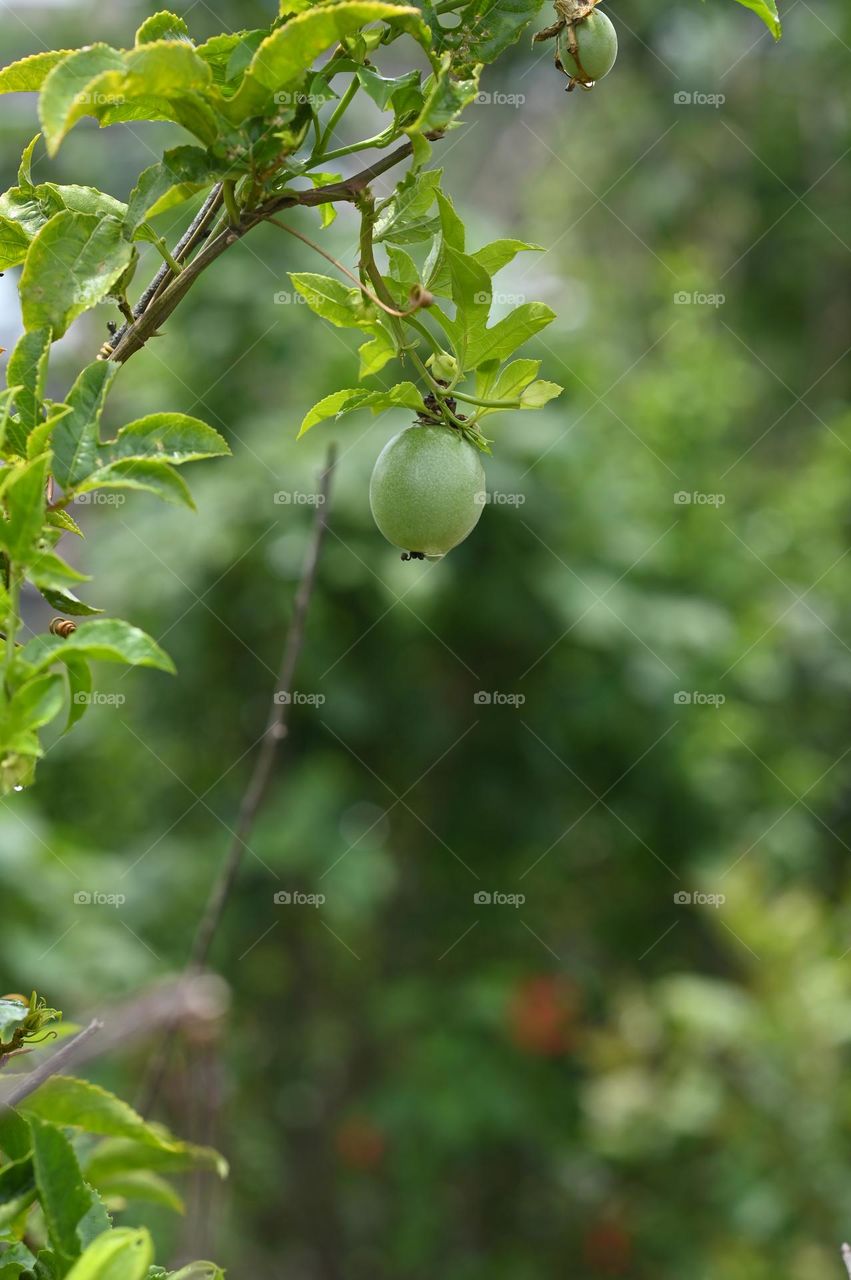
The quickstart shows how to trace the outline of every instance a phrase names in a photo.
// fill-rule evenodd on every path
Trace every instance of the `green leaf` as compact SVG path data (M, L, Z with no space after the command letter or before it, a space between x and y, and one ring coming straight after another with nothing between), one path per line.
M439 48L451 50L456 67L460 69L473 68L478 64L491 64L514 42L537 15L544 0L473 0L465 8L458 10L460 21L456 27L439 32Z
M782 32L781 22L779 18L776 0L738 0L739 3L756 12L772 33L775 39L780 39Z
M374 336L367 342L361 345L358 351L359 359L359 379L377 374L396 354L396 348L392 335L382 325L375 325Z
M128 265L133 253L132 247L123 236L121 223L116 219L63 211L55 215L41 230L30 245L20 281L23 318L28 331L46 325L52 326L54 339L62 336L74 318L103 299Z
M99 1193L106 1198L120 1197L130 1201L139 1201L155 1204L178 1213L184 1213L184 1204L182 1198L166 1180L159 1175L149 1170L136 1170L105 1179L95 1185Z
M372 391L362 388L339 390L319 401L306 415L300 427L299 438L318 423L331 417L338 418L357 409L368 407L376 413L395 407L405 407L418 412L424 408L422 396L418 389L411 382L403 382L386 391Z
M290 273L291 282L305 299L311 310L337 327L358 327L372 330L376 319L375 308L364 296L359 288L347 286L337 279L310 272Z
M0 543L13 563L26 564L31 559L36 543L40 537L45 515L45 494L50 455L46 454L28 463L18 465L4 486L3 493L6 515L0 517Z
M206 151L192 146L182 146L167 151L161 161L144 170L129 197L125 221L128 234L133 235L141 223L175 203L188 198L212 183L217 171L212 167ZM178 193L167 205L163 205L164 197L173 192Z
M153 1245L149 1232L145 1229L116 1228L101 1235L92 1242L67 1274L66 1280L144 1280L153 1261Z
M129 1172L141 1170L151 1170L163 1173L174 1173L196 1168L209 1168L223 1178L227 1176L227 1162L213 1149L183 1142L175 1142L171 1145L158 1147L131 1139L117 1138L106 1138L97 1145L86 1162L86 1175L91 1181L99 1183L107 1178L124 1175Z
M17 656L25 666L37 671L46 668L66 653L77 653L93 660L118 662L133 666L150 667L173 673L175 669L171 660L148 635L128 623L118 620L97 619L83 624L67 639L50 635L35 637L22 647Z
M31 1140L29 1128L26 1121L12 1108L3 1106L0 1110L0 1148L10 1160L19 1160L28 1156L31 1150ZM5 1016L0 1012L0 1039L8 1040L8 1033ZM10 1005L20 1007L17 1002L3 1000L0 1004L4 1008Z
M230 454L230 448L220 433L199 419L180 413L165 413L153 414L132 422L121 428L115 439L101 446L100 456L104 464L129 459L147 459L179 465L192 461Z
M164 9L145 20L136 32L135 43L137 45L168 39L173 40L190 40L189 31L184 19Z
M124 68L124 54L103 43L96 43L68 55L57 63L45 80L41 90L38 107L41 124L49 155L55 155L61 141L70 126L74 112L82 108L83 112L92 105L89 85L104 72Z
M103 610L93 607L80 600L71 592L53 589L44 589L42 594L49 604L60 613L73 616L93 616L102 614Z
M180 475L166 462L153 459L142 459L130 457L93 471L75 490L75 501L83 500L83 495L98 489L130 489L154 493L164 501L178 505L184 505L194 510L195 506L188 487Z
M33 238L54 214L60 212L65 207L58 193L58 188L53 184L46 183L35 187L14 187L0 195L0 215L19 224L29 239Z
M531 383L521 394L521 406L525 409L536 409L542 407L563 392L563 387L553 382L542 380L538 380Z
M446 129L469 103L477 97L479 90L478 68L473 69L468 78L455 79L451 56L445 55L440 70L426 85L426 98L420 114L414 122L407 126L407 131L412 134L424 134L432 131Z
M464 365L465 369L477 368L486 359L504 360L525 342L552 322L555 318L555 313L543 303L527 303L519 307L490 329L485 329L475 334L468 343Z
M388 4L380 0L341 0L337 3L318 6L295 16L273 31L259 46L236 94L225 107L228 117L236 123L258 112L273 92L295 89L318 56L369 22L385 21L397 29L406 31L427 48L431 37L417 7Z
M126 216L127 205L108 194L90 186L72 185L55 186L50 183L51 189L62 202L65 208L73 212L93 215L99 217L110 216L122 221Z
M29 239L20 224L0 215L0 272L17 265L25 259L29 245Z
M399 183L393 195L379 207L372 238L377 242L391 238L398 243L413 242L430 238L439 225L438 220L428 215L433 205L442 174L442 170L429 170L424 172L410 173Z
M69 709L65 732L69 731L84 715L89 705L89 695L92 690L93 682L91 669L86 659L75 653L62 656L67 672L69 691Z
M32 176L31 172L32 164L32 157L36 146L41 136L39 132L25 148L22 154L18 171L18 183L19 187L26 188L32 187Z
M74 569L52 551L33 552L26 562L27 575L34 585L43 591L47 589L60 590L88 580L87 576Z
M10 742L17 734L32 732L53 720L62 708L64 701L64 680L60 673L49 673L38 676L22 685L0 713L0 736L4 742Z
M81 481L98 466L99 422L105 398L111 382L118 368L112 361L97 361L83 368L65 400L71 411L55 428L52 440L54 457L53 472L58 483L66 489Z
M0 94L14 92L30 92L40 90L46 78L56 65L75 51L69 50L56 50L34 54L0 69Z
M488 273L492 277L511 262L519 252L529 251L545 252L544 247L533 243L529 243L514 239L499 239L484 246L471 255Z
M358 80L368 95L382 111L386 110L396 96L413 87L419 87L420 73L416 69L394 78L385 78L378 74L374 69L361 66L356 71Z
M24 457L26 450L26 440L30 431L39 423L52 334L49 327L42 327L25 334L19 340L10 356L7 368L7 382L9 387L19 387L14 400L20 423L7 425L10 444Z
M55 1249L67 1260L72 1260L80 1255L82 1241L78 1229L94 1207L93 1193L84 1180L72 1146L60 1129L31 1115L30 1121L33 1143L33 1162L39 1199L51 1241ZM108 1228L110 1222L106 1218L103 1229Z

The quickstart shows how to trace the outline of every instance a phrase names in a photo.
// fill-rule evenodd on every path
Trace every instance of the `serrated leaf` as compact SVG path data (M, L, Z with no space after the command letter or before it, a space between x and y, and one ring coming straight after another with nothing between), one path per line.
M231 454L230 448L220 433L199 419L180 413L165 413L151 414L130 423L120 429L115 439L101 446L100 457L104 463L118 462L124 459L149 459L179 465L192 461Z
M5 515L0 516L0 544L14 564L27 564L32 557L44 523L46 482L50 460L48 453L30 462L18 464L5 484L3 491Z
M128 489L151 492L166 502L186 506L193 510L195 506L189 489L182 477L166 462L153 459L130 457L98 469L91 473L75 490L76 500L80 500L82 496L99 489Z
M14 92L31 92L40 90L46 78L56 65L75 51L70 50L44 51L44 52L31 55L0 69L0 94Z
M111 382L117 371L117 366L111 361L96 361L82 370L66 398L66 402L71 411L57 426L53 433L53 474L64 490L84 479L98 464L99 422L105 398Z
M553 382L544 380L535 380L520 395L521 406L525 409L535 409L540 408L561 394L565 388Z
M56 64L44 81L38 103L39 117L49 154L54 156L70 124L74 111L91 105L89 87L94 80L105 72L124 68L124 54L103 43L97 43L70 54Z
M396 354L396 347L391 334L382 326L376 325L371 339L358 348L359 362L359 379L377 374Z
M149 1232L145 1229L116 1228L101 1235L92 1242L67 1274L66 1280L144 1280L153 1261L153 1245Z
M454 64L460 69L473 68L477 65L492 63L512 44L516 41L537 15L544 0L483 0L474 0L458 11L459 21L456 27L440 30L437 47L452 51Z
M439 71L425 86L425 100L418 118L406 127L410 134L424 134L449 127L463 109L477 97L479 90L478 68L472 68L466 78L456 78L451 57L446 54Z
M436 193L442 174L442 170L430 170L414 174L410 173L399 183L393 195L379 207L373 231L373 239L377 242L387 239L410 243L429 238L439 225L437 218L428 215L435 202Z
M62 336L74 318L103 299L128 265L134 251L123 235L121 223L116 219L63 211L53 216L32 241L25 262L19 286L25 325L28 331L48 324L52 327L54 339Z
M521 252L528 251L545 252L544 247L533 243L529 243L514 239L499 239L484 246L471 255L486 271L492 277L511 262Z
M29 245L29 238L20 224L0 215L0 272L19 264L25 259Z
M211 166L207 153L199 147L185 146L168 150L161 161L144 170L130 195L127 207L125 223L129 235L133 235L141 223L182 199L186 199L212 183L216 172ZM165 197L176 189L179 197L166 206L162 204Z
M26 441L30 431L37 425L40 420L49 353L52 336L50 328L45 326L22 335L10 356L7 368L7 386L19 388L14 397L19 422L8 424L7 433L9 445L23 456L26 452Z
M209 1168L223 1178L227 1176L228 1170L226 1161L213 1149L183 1142L158 1147L130 1139L118 1138L106 1138L97 1145L88 1157L86 1164L86 1176L96 1182L137 1170L151 1170L163 1173L176 1173L197 1168Z
M129 665L151 667L173 674L175 669L171 660L150 637L137 628L120 620L99 619L84 623L67 639L50 635L35 637L22 647L17 656L25 666L37 671L50 665L65 653L78 653L92 660L119 662Z
M137 30L134 43L138 45L167 39L174 40L190 40L189 31L184 19L166 10L158 12L145 20Z
M504 360L525 342L552 322L555 318L555 313L543 303L525 303L491 328L476 333L467 345L464 367L468 369L475 368L487 359Z
M34 585L41 589L60 590L88 580L88 576L75 570L52 551L32 552L26 561L27 575Z
M92 1192L85 1183L74 1151L69 1141L58 1128L33 1116L30 1120L33 1144L33 1161L39 1200L53 1247L68 1261L78 1258L81 1250L81 1240L77 1229L93 1208Z
M259 46L245 74L240 88L225 108L228 117L236 123L258 112L273 92L294 89L299 85L306 71L321 54L368 23L383 21L412 35L426 48L430 42L430 35L418 8L385 3L380 0L341 0L337 3L319 6L298 14L273 31Z

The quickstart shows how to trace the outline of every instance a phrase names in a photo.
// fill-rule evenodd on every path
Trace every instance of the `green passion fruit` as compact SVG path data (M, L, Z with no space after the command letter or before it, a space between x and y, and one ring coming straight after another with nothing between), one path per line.
M387 443L377 459L370 482L370 506L377 526L386 539L403 550L431 557L441 557L466 538L478 522L485 502L485 476L478 450L466 440L458 430L440 425L414 425L400 432Z
M570 50L570 27L566 27L560 34L558 40L559 57L564 71L573 79L582 84L590 84L604 77L613 67L617 57L618 45L616 30L608 17L598 9L594 9L588 16L573 26L578 53L578 62Z

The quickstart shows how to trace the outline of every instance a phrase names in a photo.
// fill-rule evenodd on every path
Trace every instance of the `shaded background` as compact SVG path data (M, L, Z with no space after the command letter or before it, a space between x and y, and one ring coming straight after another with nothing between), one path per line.
M149 630L176 658L180 677L98 670L103 703L47 754L37 788L0 808L1 967L8 990L38 988L70 1015L134 991L181 965L225 844L265 711L312 514L307 501L328 439L337 438L342 457L289 741L213 956L234 992L221 1041L184 1047L161 1114L190 1137L206 1135L205 1096L222 1103L213 1136L234 1166L226 1188L191 1187L186 1220L132 1204L127 1213L152 1221L166 1250L201 1249L241 1277L305 1280L537 1280L543 1274L706 1280L822 1280L841 1271L836 1246L851 1231L849 791L848 501L849 189L851 17L841 0L787 2L782 45L731 0L619 0L608 7L622 39L619 66L592 94L565 95L548 49L520 43L482 83L490 95L435 152L476 244L507 234L547 245L498 277L496 294L549 301L560 320L526 349L567 392L540 414L498 418L488 483L498 493L473 536L441 564L403 564L372 527L366 490L375 455L405 417L351 418L294 443L300 417L319 396L356 381L355 338L284 302L288 269L325 269L272 227L256 232L209 271L161 336L120 373L107 414L110 427L163 407L199 414L228 434L236 457L195 468L196 516L135 495L121 506L80 509L90 541L70 556L96 578L87 598ZM154 4L3 4L2 62L46 46L127 41ZM137 174L179 131L149 124L98 132L86 121L37 175L96 184L125 199ZM102 307L55 349L52 391L58 398L107 335ZM272 3L176 4L196 36L269 21ZM3 183L36 127L33 100L3 99ZM346 210L327 232L306 212L298 224L354 264L355 220ZM10 349L19 329L13 272L0 282L0 343ZM132 1096L143 1056L98 1069ZM79 890L125 894L121 909L74 904ZM275 904L279 892L325 894L322 906ZM475 902L476 893L525 896L522 904ZM31 599L32 626L50 616Z

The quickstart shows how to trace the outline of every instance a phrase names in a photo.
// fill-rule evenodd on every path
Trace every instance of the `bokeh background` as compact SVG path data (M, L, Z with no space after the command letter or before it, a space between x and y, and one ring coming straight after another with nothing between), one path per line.
M121 506L80 509L89 541L66 552L95 577L89 599L151 631L178 661L179 677L98 670L102 704L48 752L37 789L0 807L0 970L8 990L40 989L69 1015L129 996L180 967L224 849L266 707L313 513L308 501L329 439L341 450L330 523L287 746L212 956L234 999L218 1040L181 1046L159 1114L189 1136L214 1138L233 1164L227 1187L190 1186L187 1218L132 1203L126 1215L154 1222L164 1250L214 1255L237 1280L537 1280L543 1273L662 1280L821 1280L841 1272L837 1245L851 1230L851 1021L849 523L851 16L843 0L788 0L781 46L733 0L612 0L622 50L616 71L591 94L565 95L548 48L521 43L484 77L484 100L435 152L476 244L509 234L545 245L498 277L497 294L550 302L560 319L528 347L566 394L539 414L497 418L488 482L497 494L471 538L441 564L403 564L371 524L367 493L373 459L405 417L350 418L295 443L298 422L315 399L356 381L355 338L284 302L289 269L326 270L308 250L271 228L254 233L209 271L161 336L120 373L107 415L111 426L163 407L199 414L228 434L235 457L195 468L196 516L135 495ZM122 45L156 5L5 2L0 27L1 60L98 38ZM177 130L148 124L99 132L86 121L37 175L100 185L120 198ZM177 3L197 38L270 20L272 0ZM107 335L102 307L56 347L51 383L57 399ZM33 100L2 99L3 185L36 127ZM328 231L307 211L296 224L354 264L355 220L346 210ZM142 1050L94 1070L132 1096L146 1060ZM10 349L19 331L14 272L0 282L0 343ZM77 891L125 895L121 908L75 905ZM321 906L275 904L279 892L325 895ZM31 599L33 627L49 615Z

